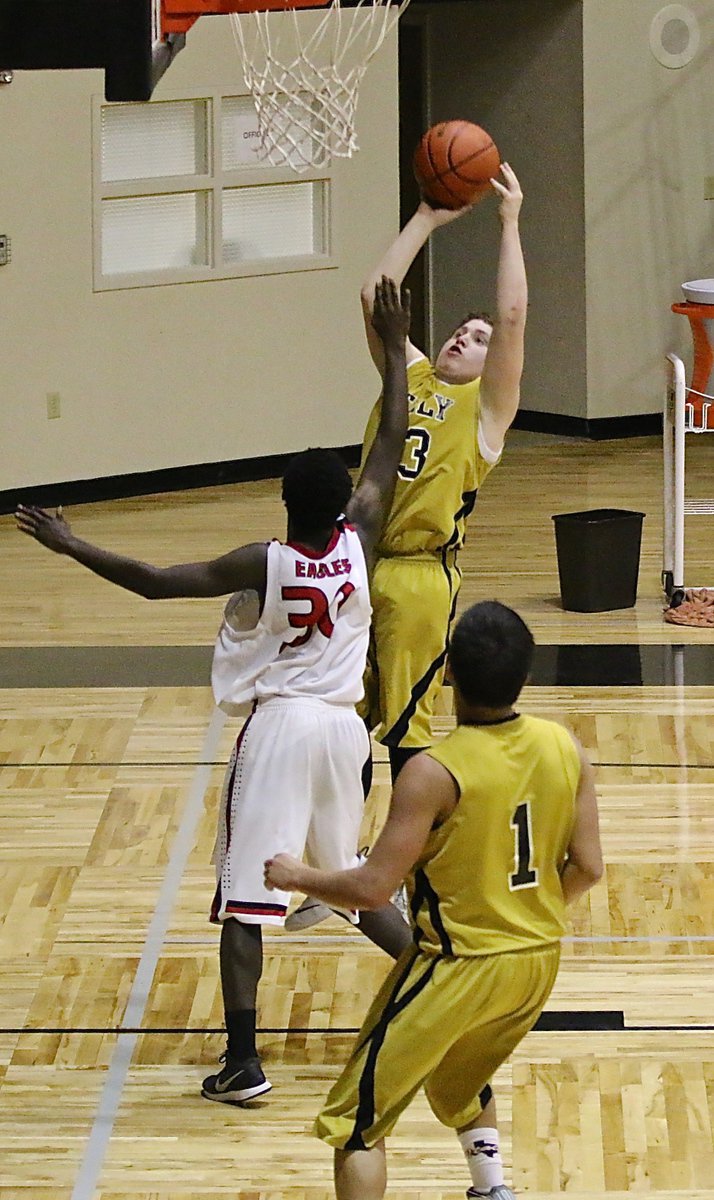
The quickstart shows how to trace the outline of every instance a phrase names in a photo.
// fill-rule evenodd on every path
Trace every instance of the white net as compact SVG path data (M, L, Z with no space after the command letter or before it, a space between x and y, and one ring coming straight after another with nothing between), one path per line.
M369 64L410 0L332 0L320 17L291 8L286 0L286 12L231 14L231 21L246 80L256 106L261 146L259 157L277 165L287 164L299 172L325 166L333 156L350 157L358 148L355 120L360 84Z

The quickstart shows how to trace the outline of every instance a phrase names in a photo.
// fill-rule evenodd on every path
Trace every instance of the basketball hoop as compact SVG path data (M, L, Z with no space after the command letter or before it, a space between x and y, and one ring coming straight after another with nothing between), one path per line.
M410 0L328 0L328 6L317 22L307 25L289 0L285 0L285 14L263 12L231 13L232 26L247 85L252 94L257 114L261 147L257 156L278 166L286 163L298 172L324 167L334 157L350 157L358 148L355 119L360 84L370 62L408 4Z

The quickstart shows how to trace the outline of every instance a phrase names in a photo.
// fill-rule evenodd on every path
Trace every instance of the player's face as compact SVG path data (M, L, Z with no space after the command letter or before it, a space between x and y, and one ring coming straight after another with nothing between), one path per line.
M489 343L493 330L489 323L480 319L472 319L459 327L443 345L436 360L435 367L437 375L447 383L465 383L479 378L482 374Z

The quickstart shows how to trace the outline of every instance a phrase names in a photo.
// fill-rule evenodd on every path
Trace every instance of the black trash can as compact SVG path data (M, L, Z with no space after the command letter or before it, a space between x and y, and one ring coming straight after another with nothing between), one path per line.
M580 612L598 612L633 607L636 601L643 513L617 509L597 509L588 511L553 515L562 603L565 610Z

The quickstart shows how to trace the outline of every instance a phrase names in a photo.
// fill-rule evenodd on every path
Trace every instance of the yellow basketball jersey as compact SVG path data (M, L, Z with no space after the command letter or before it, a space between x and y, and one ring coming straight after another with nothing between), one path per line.
M525 715L491 725L462 725L426 753L447 768L459 786L460 798L453 814L432 833L408 883L418 947L427 953L461 956L484 955L529 948L559 940L564 930L564 901L559 877L573 826L580 767L578 752L568 732L556 723Z
M425 551L436 552L446 547L457 548L463 543L466 518L473 509L478 488L492 467L480 453L477 440L480 380L462 385L449 385L438 379L429 360L422 356L408 367L409 403L409 427L399 468L394 501L377 549L380 554L411 554ZM363 466L375 436L381 409L381 397L371 413L365 433L362 460Z

